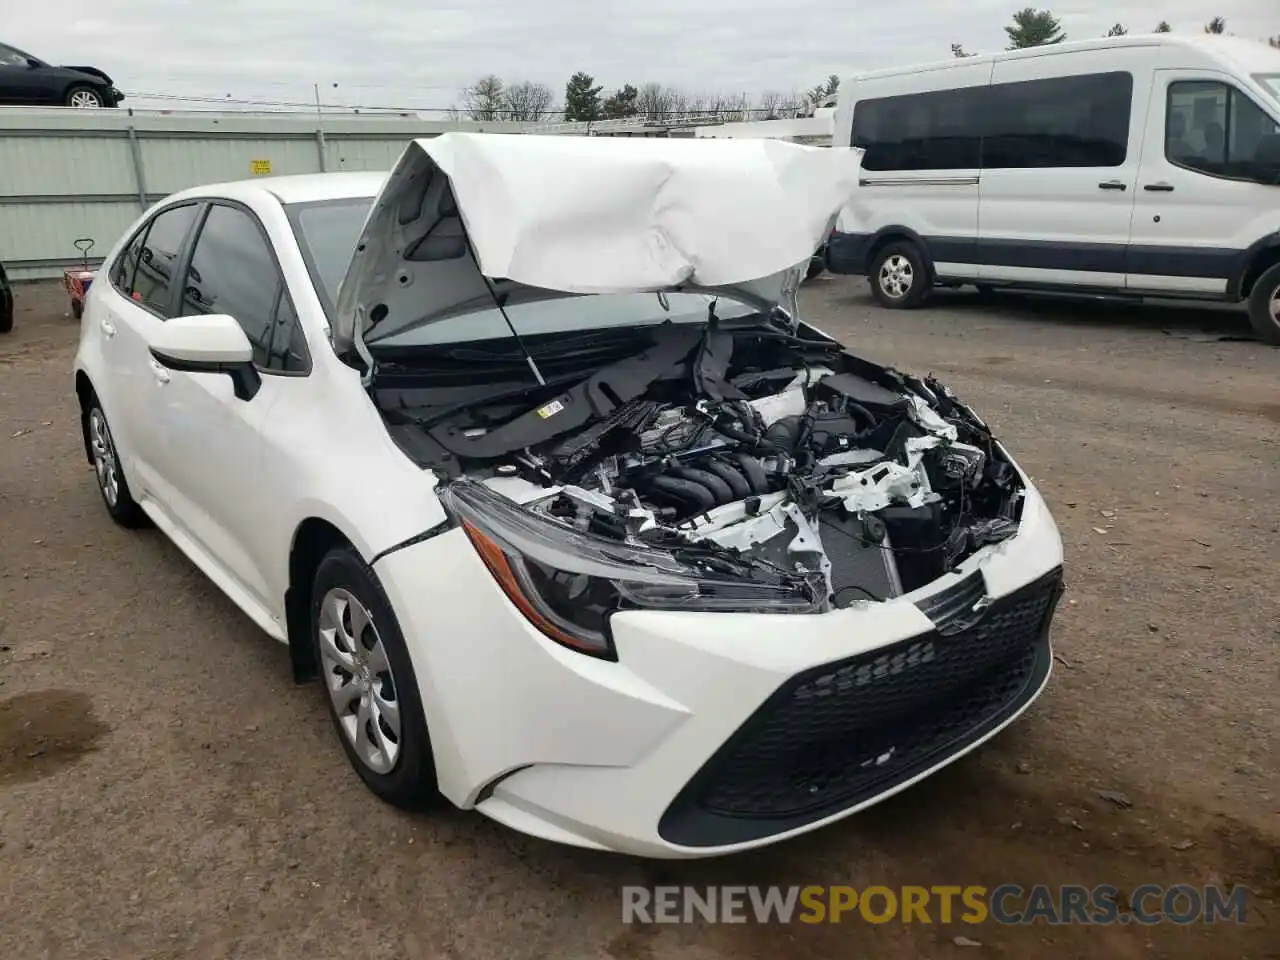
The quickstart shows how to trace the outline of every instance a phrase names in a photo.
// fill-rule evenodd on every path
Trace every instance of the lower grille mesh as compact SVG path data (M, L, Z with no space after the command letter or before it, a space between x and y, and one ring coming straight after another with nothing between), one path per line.
M992 603L978 622L946 637L936 630L863 655L810 670L789 680L747 722L694 779L667 815L676 814L681 804L716 818L814 819L873 796L947 758L1016 711L1035 692L1049 667L1048 622L1061 588L1061 570Z

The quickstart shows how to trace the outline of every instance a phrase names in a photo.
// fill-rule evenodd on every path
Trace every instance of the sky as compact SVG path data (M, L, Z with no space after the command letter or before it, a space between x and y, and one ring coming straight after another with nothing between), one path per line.
M805 90L829 75L946 58L954 41L970 52L993 52L1007 45L1003 29L1021 0L633 0L433 0L430 4L399 0L0 0L0 39L52 63L94 65L110 74L135 107L254 109L253 101L311 104L317 84L324 104L441 110L460 102L459 90L485 73L495 73L508 83L526 80L547 83L561 99L566 78L577 69L591 73L607 92L626 83L660 82L696 95ZM1163 19L1177 32L1198 33L1212 16L1225 16L1229 33L1257 38L1280 34L1280 4L1270 0L1110 0L1067 0L1051 8L1071 40L1100 36L1117 20L1134 33L1150 31Z

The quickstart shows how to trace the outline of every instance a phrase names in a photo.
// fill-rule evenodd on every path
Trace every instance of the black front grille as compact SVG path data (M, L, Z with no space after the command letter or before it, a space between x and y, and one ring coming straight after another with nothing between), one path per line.
M1019 710L1040 686L1049 668L1048 624L1062 585L1061 569L989 605L976 619L969 613L961 630L951 602L921 607L935 622L935 630L864 655L815 668L792 678L772 695L692 780L662 818L658 831L668 841L696 847L738 842L791 829L873 797L951 756ZM968 580L953 590L959 597L973 592Z

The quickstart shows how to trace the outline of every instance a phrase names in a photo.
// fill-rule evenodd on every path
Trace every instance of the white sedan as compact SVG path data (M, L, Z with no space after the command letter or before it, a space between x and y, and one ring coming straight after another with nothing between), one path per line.
M88 295L74 370L87 454L110 517L127 527L154 522L267 634L288 645L296 678L321 680L343 750L364 782L382 799L409 808L442 798L549 840L656 857L694 857L749 849L825 825L902 790L990 738L1032 704L1051 674L1049 624L1062 586L1062 541L1040 495L978 416L940 383L861 360L796 315L795 288L857 171L844 153L766 141L653 141L451 134L410 144L394 173L268 178L183 191L149 210L110 253Z

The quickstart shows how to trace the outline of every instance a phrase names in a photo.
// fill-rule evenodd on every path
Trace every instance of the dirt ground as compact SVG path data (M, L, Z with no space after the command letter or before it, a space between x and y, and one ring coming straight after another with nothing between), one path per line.
M875 360L940 376L990 421L1041 487L1064 533L1069 586L1055 625L1058 660L1049 690L1022 720L982 749L898 798L818 833L749 855L692 863L651 863L551 846L460 811L408 816L376 802L345 764L317 688L292 684L286 650L264 636L157 532L128 533L109 523L81 451L70 372L77 329L56 286L19 286L15 332L0 339L0 950L5 956L71 958L610 958L614 960L897 957L1280 958L1280 515L1280 351L1251 341L1238 312L948 295L929 309L902 315L875 308L862 281L822 277L805 291L807 318ZM1126 893L1142 882L1246 885L1247 923L1088 926L915 924L624 926L622 884L1114 884Z

